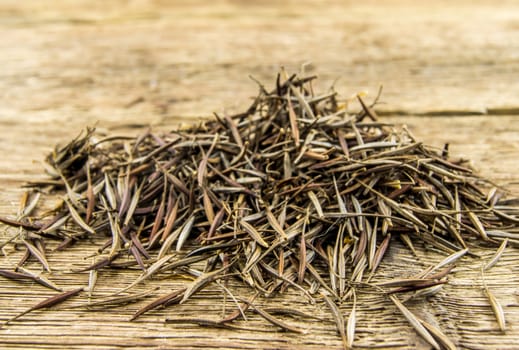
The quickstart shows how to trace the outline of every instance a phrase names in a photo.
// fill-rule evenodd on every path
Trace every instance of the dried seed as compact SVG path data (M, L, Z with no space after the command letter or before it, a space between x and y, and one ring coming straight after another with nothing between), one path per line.
M347 343L348 348L351 348L353 344L355 332L356 322L356 304L357 300L356 298L356 294L353 289L353 302L352 311L351 311L347 321L346 335Z
M348 342L347 335L345 327L345 322L342 314L337 306L333 300L329 297L325 295L323 295L324 300L330 309L331 311L336 324L337 331L340 335L345 348L348 348Z
M92 234L95 234L95 230L88 225L80 216L78 213L71 204L67 201L65 201L66 204L69 210L69 212L74 221L82 228L86 231Z
M51 270L47 260L44 254L32 244L26 240L22 239L22 241L29 251L30 251L31 255L35 257L49 273Z
M229 263L229 265L221 268L217 270L205 273L201 275L190 284L179 303L182 304L188 300L193 294L197 292L209 283L216 279L222 277L222 273L229 269L236 261L235 259L233 262Z
M454 253L447 257L432 268L430 272L441 268L446 265L454 263L459 259L465 255L469 251L468 248L466 248Z
M150 303L138 310L132 317L129 321L133 321L143 314L165 304L170 303L174 300L178 302L183 296L187 288L182 288L162 296L156 299Z
M492 292L487 288L485 288L485 292L489 300L491 306L494 313L500 329L502 332L506 332L506 322L504 312L502 306Z
M266 248L270 247L269 246L268 243L264 240L260 233L251 225L242 219L241 221L240 219L240 224L247 233L260 245Z
M453 342L438 328L427 322L423 320L420 320L420 323L438 340L445 349L450 350L456 350L457 348Z
M505 238L498 249L494 255L483 268L484 272L485 271L489 269L495 265L499 260L501 256L504 252L508 242L508 240L509 239Z
M39 309L46 308L59 304L80 293L84 288L76 288L78 289L71 290L51 297L46 299L32 307L6 321L5 324L7 324L17 319L26 314Z
M439 350L441 349L440 345L438 344L432 336L422 324L418 318L410 311L394 296L390 294L390 298L400 311L405 317L411 325L421 337L429 343L434 349Z

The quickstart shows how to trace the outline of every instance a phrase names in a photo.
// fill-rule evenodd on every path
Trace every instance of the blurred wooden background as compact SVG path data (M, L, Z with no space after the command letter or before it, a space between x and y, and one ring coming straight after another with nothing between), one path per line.
M0 215L15 214L23 182L44 178L41 161L57 142L66 142L87 126L96 125L102 133L136 135L149 126L163 130L210 115L214 111L245 109L258 89L249 74L270 87L281 65L293 73L307 62L306 71L320 76L317 86L321 91L333 85L343 98L366 90L373 99L381 83L384 87L379 111L388 121L406 123L417 137L432 145L451 144L451 152L472 159L475 169L519 195L519 1L449 1L419 2L408 0L372 1L182 1L78 1L0 0ZM0 331L0 348L90 348L143 347L168 348L211 347L258 348L340 348L340 341L331 324L300 323L309 333L301 336L278 332L234 332L185 326L163 326L164 316L182 312L185 316L222 308L209 295L196 303L151 314L132 324L126 322L137 306L93 313L69 310L32 313ZM487 277L491 288L503 304L509 325L506 335L501 335L481 289L477 269L479 262L466 258L442 293L412 307L414 311L428 314L462 349L519 348L518 251L509 248L502 261ZM355 343L358 347L427 348L392 306L379 303L376 310L365 304L359 312L359 328ZM39 287L2 281L0 285L0 309L4 320L49 295L49 291ZM51 254L51 262L66 269L86 255L80 246L67 253ZM381 267L389 274L403 273L405 266L399 258L399 245L392 247L395 258ZM62 286L84 285L88 275L57 274ZM114 273L103 280L114 288L128 280ZM317 312L299 302L297 293L285 300L309 312ZM422 263L441 260L441 256L421 251ZM15 261L12 256L1 256L0 267L7 268ZM178 282L156 281L149 284L173 286ZM0 240L9 236L9 232L1 229ZM261 328L261 321L252 319L252 324ZM316 313L328 318L326 309ZM492 252L481 251L487 258Z

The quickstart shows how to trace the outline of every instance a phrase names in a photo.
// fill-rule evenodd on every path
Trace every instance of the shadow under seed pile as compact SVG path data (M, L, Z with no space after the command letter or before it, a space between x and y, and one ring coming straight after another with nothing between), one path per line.
M295 75L284 81L277 80L276 87L270 92L264 88L246 112L232 116L223 116L190 128L159 135L148 132L136 138L111 138L96 140L93 129L52 153L47 159L52 180L34 185L64 190L63 202L54 217L27 220L38 199L32 201L17 219L1 218L4 222L33 232L12 239L26 245L29 256L33 255L48 269L42 242L49 238L63 239L62 247L92 235L109 236L94 264L85 270L100 270L127 263L128 252L143 271L141 277L120 289L122 293L156 274L206 262L204 271L183 269L195 275L195 280L184 288L157 299L136 314L134 318L158 306L186 301L210 283L219 283L227 278L239 279L265 297L290 287L300 291L311 301L323 299L330 308L345 346L352 346L355 327L355 307L345 322L336 303L355 297L356 289L368 284L392 241L399 238L408 246L411 255L417 242L425 242L450 256L414 279L393 280L375 287L385 292L418 332L436 348L450 346L439 330L413 316L395 295L406 292L435 287L444 283L454 261L468 252L471 242L487 241L497 246L501 241L517 243L517 211L500 200L501 192L494 188L487 194L479 187L490 183L477 176L459 160L450 160L447 148L440 152L417 141L407 130L379 121L374 111L359 97L363 110L355 115L350 115L332 91L322 95L313 95L311 77L300 78ZM243 311L250 309L287 331L299 331L248 300L241 300ZM241 316L237 313L219 322L191 320L199 324L233 328L231 321ZM30 278L21 267L14 271L1 270L3 275L10 278Z

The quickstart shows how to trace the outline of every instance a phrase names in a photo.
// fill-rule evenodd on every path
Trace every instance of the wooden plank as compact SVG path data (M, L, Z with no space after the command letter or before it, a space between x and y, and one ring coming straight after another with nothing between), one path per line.
M307 71L321 75L316 89L325 89L333 83L344 98L366 89L373 98L381 82L385 90L378 110L393 115L387 120L406 123L419 139L439 147L449 141L452 153L470 158L478 171L519 194L519 176L516 163L519 141L519 88L516 38L519 19L519 7L516 2L469 1L422 3L404 0L386 2L298 1L284 3L232 1L207 2L89 1L15 1L7 0L0 2L0 153L0 215L15 213L23 182L45 177L40 162L56 142L66 142L86 126L96 124L101 131L134 135L151 125L157 129L168 129L180 122L188 122L221 110L242 110L258 90L249 73L270 87L281 64L292 72L310 60ZM221 313L221 304L214 291L176 308L153 312L134 323L126 322L143 303L123 308L86 313L75 310L38 311L0 330L0 348L82 349L126 347L175 348L320 348L324 345L337 349L342 345L331 323L294 322L309 333L303 336L279 332L236 332L201 328L191 325L163 325L164 317ZM497 331L495 319L480 288L476 259L460 264L444 292L428 300L409 305L418 315L439 326L462 348L519 348L517 296L517 250L507 250L500 263L486 274L487 283L504 306L509 328L506 336ZM366 347L427 348L402 317L396 316L391 304L373 295L359 295L355 345ZM39 285L0 283L0 309L5 320L51 294ZM87 284L88 274L65 273L88 254L89 244L76 246L68 252L49 254L50 263L57 268L56 283L71 288ZM401 245L395 244L380 268L382 274L398 276L409 269ZM110 272L100 277L98 294L110 294L129 280L126 274ZM329 319L327 312L302 303L295 291L282 300L304 311ZM419 249L419 267L441 260L441 256ZM179 286L180 280L155 280L137 290L161 284L163 292ZM11 266L16 259L12 256L0 257L0 268ZM261 319L252 317L249 326L266 329ZM0 242L10 234L1 229ZM478 251L488 259L492 252ZM237 289L246 296L251 293L245 289ZM492 115L469 115L488 112Z
M369 90L374 96L380 83L384 85L384 109L410 111L465 110L479 112L489 109L517 108L518 81L515 74L519 67L515 46L519 7L515 1L501 2L498 7L491 1L442 1L426 4L405 0L385 2L352 2L332 1L287 3L282 5L241 2L216 2L209 7L203 2L184 3L170 2L157 3L140 1L129 4L124 1L99 2L94 7L88 2L63 1L64 6L45 6L45 1L2 1L0 11L2 77L0 81L2 114L7 119L19 119L20 114L29 121L55 117L66 122L118 120L124 116L127 122L153 122L160 118L181 115L207 115L216 110L242 107L247 99L256 93L256 86L246 77L250 74L270 85L281 64L292 71L308 60L313 63L307 69L322 76L321 87L329 87L337 77L336 87L346 97L361 90ZM122 108L140 98L145 99L128 110Z

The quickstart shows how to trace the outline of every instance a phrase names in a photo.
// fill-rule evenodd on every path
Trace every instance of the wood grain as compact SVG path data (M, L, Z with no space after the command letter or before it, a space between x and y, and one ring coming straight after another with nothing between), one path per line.
M281 5L273 1L166 1L19 1L5 0L0 3L0 139L0 215L15 214L23 182L45 178L40 162L56 143L70 140L86 126L96 124L100 132L135 135L147 128L166 129L210 115L214 111L239 111L248 105L258 89L249 74L270 86L281 65L294 72L307 61L306 72L319 74L316 90L328 89L333 83L344 99L365 89L373 99L381 83L385 87L378 109L390 121L407 124L418 138L439 147L450 142L452 153L472 160L477 171L519 194L519 175L516 161L519 150L519 43L519 4L515 1L440 1L428 3L407 0L377 1L287 1ZM127 321L143 303L115 309L87 312L62 307L31 313L0 331L0 347L5 349L182 348L306 349L340 348L341 342L332 323L290 321L309 332L303 336L277 332L252 315L247 327L257 327L259 332L217 330L188 325L163 325L164 317L219 316L222 308L218 289L211 290L182 306L151 312L132 324ZM518 249L507 249L500 262L486 274L487 284L503 305L509 327L505 336L500 333L480 284L477 258L464 258L442 293L423 301L406 305L429 322L438 325L461 349L519 348ZM428 349L387 300L373 294L359 295L355 347ZM1 320L5 320L52 294L41 286L2 281L0 285ZM93 248L87 243L62 253L50 253L49 261L56 270L55 282L70 289L88 284L88 273L65 273L77 264L89 264L84 258ZM419 247L417 264L399 243L393 245L380 268L385 277L411 274L410 263L417 270L429 263L439 262L443 256ZM100 277L98 295L107 295L127 284L137 273L108 271ZM276 300L330 320L328 312L303 303L296 291ZM134 291L160 285L162 294L181 285L182 279L155 279ZM0 257L0 269L12 266L19 251ZM13 232L1 228L0 242ZM251 294L249 290L234 286L243 297ZM493 251L476 249L487 260ZM77 305L82 299L70 300L67 305ZM351 304L342 306L346 315Z

